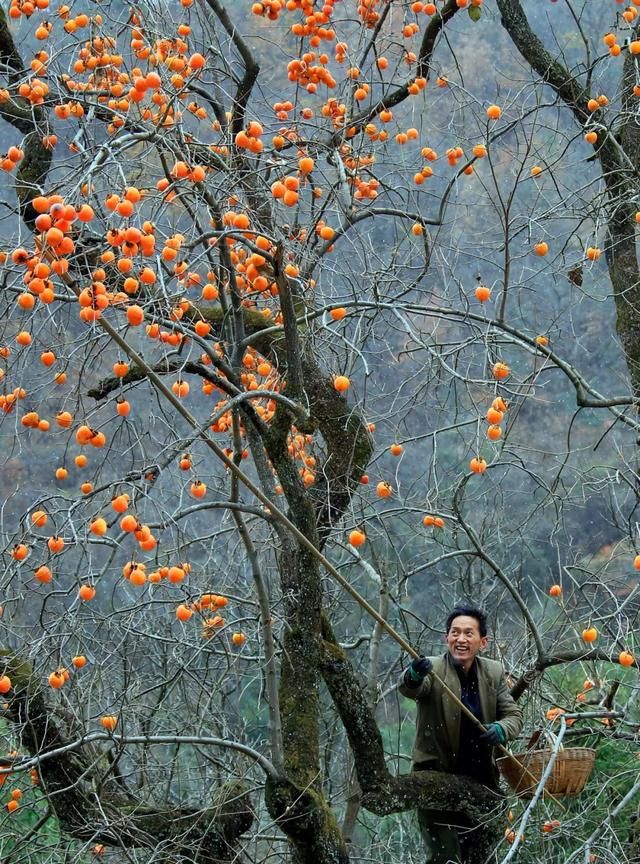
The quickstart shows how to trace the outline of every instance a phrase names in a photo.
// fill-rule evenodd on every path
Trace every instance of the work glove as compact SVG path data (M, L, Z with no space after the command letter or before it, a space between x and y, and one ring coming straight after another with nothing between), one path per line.
M422 681L431 671L433 667L432 661L425 657L420 657L414 659L405 672L405 683L410 687L417 687Z
M481 735L479 740L489 744L492 746L504 745L507 739L505 731L501 724L496 722L492 722L486 726L486 731Z

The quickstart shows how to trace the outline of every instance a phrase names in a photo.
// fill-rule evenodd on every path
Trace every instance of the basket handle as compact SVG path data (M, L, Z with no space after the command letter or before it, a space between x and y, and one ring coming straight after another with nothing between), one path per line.
M542 735L542 730L537 728L532 734L529 740L526 745L526 751L534 749L538 743L539 740Z
M557 737L554 733L547 729L536 729L532 734L526 746L526 751L540 749L544 749L539 742L542 737L548 740L553 747L557 741ZM564 748L561 743L558 749L561 752Z

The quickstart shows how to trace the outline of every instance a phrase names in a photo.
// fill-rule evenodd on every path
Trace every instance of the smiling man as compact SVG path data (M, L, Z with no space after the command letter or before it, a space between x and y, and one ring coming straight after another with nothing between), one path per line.
M465 775L493 789L498 790L498 772L493 748L517 737L522 727L521 711L510 695L502 666L499 662L479 656L488 643L485 612L473 606L458 605L449 614L446 624L447 653L438 657L421 657L414 660L404 673L399 684L399 692L417 702L416 737L412 755L414 771L432 770ZM418 817L421 833L428 855L429 864L467 863L472 861L473 833L468 831L455 814L443 811L419 810ZM462 702L488 729L484 734L446 693L438 679L445 683Z

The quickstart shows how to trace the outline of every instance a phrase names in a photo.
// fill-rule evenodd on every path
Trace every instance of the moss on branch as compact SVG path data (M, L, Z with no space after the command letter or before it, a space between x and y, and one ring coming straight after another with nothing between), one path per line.
M212 803L200 809L178 807L164 808L136 803L128 804L122 803L118 810L119 819L124 819L125 831L129 832L132 841L130 845L138 845L140 836L150 838L148 845L154 846L160 841L169 841L184 854L199 864L218 864L237 860L237 845L239 838L251 828L255 817L249 790L249 784L238 780L231 780L215 790Z
M364 789L374 790L390 780L390 776L385 764L383 741L364 692L344 651L337 643L331 629L327 616L323 615L323 637L320 655L320 667L323 678L340 716L343 726L348 737L360 786Z
M278 328L274 331L274 322L255 309L243 307L242 312L245 336L249 338L250 344L265 357L270 357L275 361L281 363L284 345L284 334L282 329ZM195 321L203 319L212 325L212 333L219 339L222 335L222 328L225 318L225 313L221 306L203 306L194 304L184 315L184 320ZM262 331L272 331L267 333Z
M316 784L320 775L319 722L320 705L319 698L319 684L317 670L317 640L312 623L320 617L318 612L305 614L306 604L287 617L290 626L284 637L284 649L286 657L283 661L280 676L279 695L283 745L287 775L296 783L302 786ZM309 623L303 622L306 616Z
M147 374L145 370L135 365L128 370L125 376L120 377L114 376L108 376L100 380L96 387L90 389L87 393L88 396L98 401L105 399L113 392L120 389L121 385L128 386L146 380ZM161 363L156 364L152 367L153 371L160 375L165 374L170 374L178 371L184 369L185 363L178 358L171 360L164 358Z
M265 790L265 800L270 815L291 841L294 848L294 861L300 864L347 864L349 858L346 846L332 810L322 795L313 789L300 787L285 779L277 780L268 778Z
M223 389L228 382L223 378L218 376L202 363L191 361L186 362L177 357L173 359L165 359L151 367L152 371L159 375L166 375L178 372L198 375L204 379L210 381ZM86 392L88 396L98 401L105 399L112 393L120 390L121 386L129 386L147 379L146 369L133 365L124 377L108 376L100 380L97 386ZM235 388L228 389L235 394Z

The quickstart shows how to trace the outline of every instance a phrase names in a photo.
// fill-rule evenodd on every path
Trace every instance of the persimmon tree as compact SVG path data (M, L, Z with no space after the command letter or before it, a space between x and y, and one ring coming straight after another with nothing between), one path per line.
M57 862L88 853L207 863L289 856L295 861L371 860L368 834L383 817L425 807L458 810L477 824L476 860L487 860L504 828L503 803L466 778L408 774L412 716L400 711L393 684L405 658L379 619L388 620L422 651L439 651L442 619L456 596L486 604L497 646L533 729L587 709L565 735L615 748L600 773L615 803L595 795L559 820L547 801L536 812L542 843L522 844L516 823L496 854L566 861L569 855L601 855L604 833L619 862L637 851L635 786L627 781L634 728L634 575L637 423L636 90L635 6L553 2L532 28L526 16L540 6L503 0L395 3L269 2L224 7L218 0L50 8L47 0L14 0L0 20L0 111L5 131L1 324L3 473L2 690L7 751L0 774L10 855ZM422 860L417 838L400 842L385 828L383 860ZM361 611L354 588L376 607L378 620ZM572 34L563 54L553 39Z

